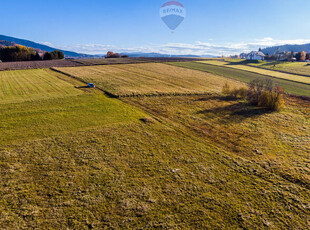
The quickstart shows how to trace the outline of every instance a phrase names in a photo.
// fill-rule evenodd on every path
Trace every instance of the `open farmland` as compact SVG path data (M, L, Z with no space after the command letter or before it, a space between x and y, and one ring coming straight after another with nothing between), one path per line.
M95 66L71 68L56 68L56 69L73 76L86 82L94 82L97 86L111 94L118 96L143 95L179 94L198 94L220 92L226 81L233 86L240 86L244 85L240 82L216 75L193 70L176 67L169 65L157 63L146 63L144 64L118 65L108 66Z
M66 97L60 100L56 98L44 100L20 103L0 105L1 112L0 117L0 130L1 134L0 142L1 144L22 139L36 138L40 138L52 135L58 135L64 133L71 133L82 129L92 129L97 127L119 123L129 123L135 120L137 121L146 115L141 112L137 111L116 100L110 99L103 95L94 95L86 93L81 95Z
M43 61L29 61L9 62L1 62L0 65L0 71L7 70L15 70L34 69L42 68L59 67L76 66L80 66L83 64L68 60L45 60Z
M118 64L126 64L139 63L144 62L136 58L100 58L96 59L87 59L73 60L74 62L79 63L82 65L101 65Z
M294 183L297 183L310 189L310 170L308 157L310 150L310 102L291 98L287 98L287 105L285 110L280 113L274 113L262 108L251 107L242 100L230 100L222 96L201 96L200 95L185 97L149 97L121 99L126 102L144 109L150 113L163 119L169 120L170 124L180 128L179 123L183 123L183 132L196 132L202 140L244 158L256 163L266 170L270 171Z
M100 127L92 131L85 130L68 135L61 135L30 141L25 141L1 148L1 195L0 199L1 215L0 224L12 228L61 228L65 227L74 229L91 228L100 229L107 228L120 229L141 228L145 226L152 228L219 228L223 229L250 228L264 228L268 225L278 229L293 226L303 229L307 226L310 214L308 208L310 193L301 187L278 177L255 164L236 157L225 151L202 141L198 141L161 124L130 123ZM268 200L267 204L261 200Z
M304 62L261 62L257 63L249 63L249 65L253 66L257 66L263 68L290 73L303 75L308 76L310 77L310 65Z
M178 62L174 63L170 63L176 66L198 70L223 76L241 81L249 84L252 80L259 79L263 80L268 79L272 79L274 83L280 85L285 91L287 93L300 96L305 96L310 97L310 85L291 81L286 80L273 77L268 77L268 76L257 73L231 68L224 66L205 64L207 63L191 62L183 62L181 63Z
M33 70L26 70L4 71L0 71L0 104L7 103L13 103L27 101L40 100L50 98L59 98L68 96L72 96L81 94L81 91L74 88L73 85L58 78L56 73L49 70L37 69Z
M128 58L104 58L84 59L72 60L72 62L74 62L78 64L90 66L93 65L103 65L122 64L126 64L145 63L151 63L174 62L195 61L201 61L206 60L208 59L196 58L181 58L177 57L173 58L155 57L132 57Z
M233 59L227 58L229 59L225 59L225 61L231 64L241 64L251 66L258 67L271 70L287 73L295 74L299 75L308 76L310 77L310 65L307 64L309 63L303 62L294 62L276 61L266 62L268 61L248 62L244 61L246 60L240 59Z
M177 62L194 61L201 61L209 59L209 58L204 58L192 57L140 57L136 59L138 59L145 62L156 62L160 63L165 62ZM214 59L212 58L210 58L210 59Z
M213 61L198 61L201 63L216 65L220 66L224 66L237 69L243 70L260 74L269 76L271 77L283 79L297 82L309 84L310 86L310 77L302 76L294 74L290 74L274 71L265 69L257 68L251 66L243 65L239 65L235 63L230 64L230 63L225 62L221 61L217 61L211 60Z
M3 71L3 77L3 82L21 82L25 79L36 79L43 86L37 91L30 91L32 83L21 83L29 88L29 97L34 93L33 99L20 98L19 89L10 91L16 101L0 102L0 178L0 225L10 229L35 228L44 229L155 229L307 229L310 222L309 145L310 131L309 102L287 97L287 106L283 112L275 113L253 107L240 100L230 100L220 95L222 85L227 82L234 86L244 85L236 80L204 72L157 63L141 64L60 68L66 75L50 70ZM156 97L134 97L108 98L100 89L119 95L146 94L155 93ZM175 92L191 94L202 91L205 95L175 96ZM97 89L83 88L88 81L96 82ZM59 88L58 96L52 94L46 98L49 88ZM0 86L0 92L6 92L5 88Z

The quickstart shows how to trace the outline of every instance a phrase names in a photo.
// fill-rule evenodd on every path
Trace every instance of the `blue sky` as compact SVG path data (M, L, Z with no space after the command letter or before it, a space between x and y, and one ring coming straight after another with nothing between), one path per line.
M26 0L15 1L1 1L0 34L27 39L61 48L88 53L104 53L109 50L124 52L140 51L145 52L158 52L172 54L232 54L262 47L283 44L300 44L310 42L310 0L305 0L221 0L179 0L187 9L187 17L172 35L169 30L159 17L159 8L167 1L157 0L67 0L55 0L51 1L33 0Z

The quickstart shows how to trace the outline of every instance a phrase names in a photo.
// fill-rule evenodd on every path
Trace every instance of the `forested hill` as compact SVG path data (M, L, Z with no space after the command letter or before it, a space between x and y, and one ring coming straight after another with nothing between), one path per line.
M55 50L57 48L55 48L41 44L27 40L15 38L13 37L2 35L0 35L0 40L9 44L7 45L11 45L10 42L13 43L36 49L39 49L44 51L51 52ZM86 57L90 57L93 55L88 55L74 52L62 50L59 50L63 52L66 57L81 58Z
M289 51L300 52L304 51L308 53L310 52L310 42L309 44L297 45L289 45L275 46L266 48L262 50L264 54L273 54L279 49L280 52L286 51L291 52Z
M0 47L5 46L16 46L17 44L13 42L2 40L0 40Z

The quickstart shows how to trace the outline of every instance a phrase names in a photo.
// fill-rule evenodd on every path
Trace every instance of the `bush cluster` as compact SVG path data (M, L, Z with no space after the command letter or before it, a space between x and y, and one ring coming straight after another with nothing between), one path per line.
M60 59L64 59L64 55L62 51L56 50L55 50L51 52L45 52L43 56L43 60L49 60Z
M273 111L280 111L285 106L284 97L283 99L284 90L279 86L274 86L272 80L264 80L266 81L258 80L253 80L249 85L248 89L244 87L231 89L227 83L223 86L222 93L227 96L235 98L240 98L245 99L251 104L256 106L265 108L269 109Z
M114 53L111 51L109 51L105 57L106 58L129 58L129 56L127 55L122 55L118 53Z

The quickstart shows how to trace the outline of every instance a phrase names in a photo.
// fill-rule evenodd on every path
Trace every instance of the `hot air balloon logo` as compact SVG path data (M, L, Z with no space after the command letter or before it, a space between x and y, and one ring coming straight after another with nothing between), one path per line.
M160 9L160 17L169 28L169 29L173 31L182 23L186 16L186 10L184 6L180 3L176 1L170 1L166 3L162 5L162 6Z

